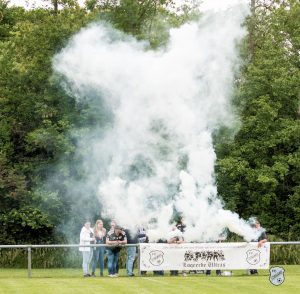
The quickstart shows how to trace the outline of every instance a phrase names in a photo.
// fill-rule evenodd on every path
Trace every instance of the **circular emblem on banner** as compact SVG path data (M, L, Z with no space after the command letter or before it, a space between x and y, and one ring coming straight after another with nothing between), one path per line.
M269 279L272 284L276 286L278 286L282 284L285 280L284 273L285 272L284 268L280 267L273 267L269 269L270 275Z
M254 265L258 264L260 260L260 251L256 249L251 249L246 252L247 255L246 260L249 264Z
M149 253L150 257L149 261L152 265L157 266L161 265L164 261L164 257L163 259L164 253L162 251L158 250L154 250Z

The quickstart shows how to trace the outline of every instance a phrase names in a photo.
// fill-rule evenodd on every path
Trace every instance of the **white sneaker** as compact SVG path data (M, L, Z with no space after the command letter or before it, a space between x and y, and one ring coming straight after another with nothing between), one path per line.
M232 276L233 275L232 271L223 271L222 275L225 276Z
M107 275L112 278L116 276L112 274L111 274Z

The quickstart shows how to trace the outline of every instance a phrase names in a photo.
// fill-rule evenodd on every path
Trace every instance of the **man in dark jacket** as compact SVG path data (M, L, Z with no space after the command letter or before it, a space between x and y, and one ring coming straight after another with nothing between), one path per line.
M253 242L258 242L258 246L259 248L263 246L263 244L267 242L267 235L265 231L266 230L262 228L258 220L254 219L256 220L252 223L251 222L251 227L255 229L260 233L257 239L255 240L250 240ZM249 271L251 275L257 275L258 273L257 269L250 269L250 271Z
M133 269L135 259L136 255L136 246L128 246L127 248L127 252L126 267L127 275L131 277L134 276ZM138 234L132 234L132 232L130 230L126 229L124 231L127 237L127 244L137 244L138 242Z

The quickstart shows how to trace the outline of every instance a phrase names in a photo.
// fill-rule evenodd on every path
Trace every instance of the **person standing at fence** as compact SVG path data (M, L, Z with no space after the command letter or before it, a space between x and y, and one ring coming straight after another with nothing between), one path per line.
M114 231L114 229L117 224L115 220L113 220L115 219L111 220L109 232L107 233L113 233Z
M113 232L110 231L107 235L106 240L106 244L109 245L107 248L108 265L108 269L109 277L117 277L117 269L116 269L119 257L119 254L121 249L120 245L128 244L127 243L127 237L125 233L120 226L116 225Z
M112 219L110 224L111 226L110 225L110 229L108 233L108 234L112 234L114 231L114 229L117 224L116 220L114 219ZM117 261L116 270L116 274L120 273L119 272L119 260Z
M95 240L92 228L91 230L91 225L90 221L86 221L83 226L80 233L80 245L89 245L92 244L90 243L95 241ZM90 277L89 270L89 265L91 261L93 255L93 251L91 247L79 247L79 251L81 251L83 260L82 263L83 273L84 277Z
M168 244L182 244L184 241L182 233L177 227L174 227L171 232L168 240ZM170 273L171 276L178 276L178 270L171 270ZM183 272L183 276L186 276L186 272Z
M186 225L184 219L185 218L181 215L178 220L176 224L177 231L178 230L183 234L181 235L183 242L184 240L184 234L186 229ZM184 277L185 276L187 275L187 271L183 271L182 273ZM194 271L195 273L197 272L195 271Z
M138 243L149 243L149 237L147 235L145 228L142 227L138 229L138 233L137 240L138 238ZM146 275L147 271L141 271L141 275Z
M164 272L163 270L159 270L157 271L153 271L153 275L158 276L156 275L160 276L164 276ZM168 241L166 239L162 238L160 239L155 243L168 243Z
M130 277L134 276L133 270L135 258L136 256L136 250L137 250L136 246L128 246L127 249L126 268L127 275ZM138 241L138 235L137 233L133 234L130 230L126 229L124 231L127 237L127 244L136 244Z
M265 229L262 228L259 221L255 218L254 217L250 223L251 227L258 231L258 238L250 241L254 242L258 242L258 248L262 247L267 241L267 235ZM257 269L250 269L249 272L252 275L257 275L258 273Z
M216 243L219 243L226 240L227 236L227 232L225 229L219 236L218 241L217 239ZM217 276L221 276L222 275L222 271L218 269L217 271L216 269L216 274ZM206 272L205 272L207 276L211 275L211 270L206 270Z
M93 251L93 257L92 276L95 277L95 273L97 265L99 262L100 268L100 276L103 276L104 267L104 263L105 247L95 247ZM103 226L103 221L101 220L97 220L93 232L94 230L94 236L96 240L96 244L105 244L106 230Z

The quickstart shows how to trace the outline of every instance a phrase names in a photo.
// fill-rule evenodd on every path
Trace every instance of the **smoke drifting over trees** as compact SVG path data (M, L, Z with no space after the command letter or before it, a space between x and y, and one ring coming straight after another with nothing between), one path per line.
M295 1L281 1L274 7L261 5L262 1L256 1L255 15L249 16L241 27L248 8L219 12L218 17L189 10L178 16L159 2L156 11L151 7L138 19L124 12L138 8L137 1L122 1L123 8L113 5L103 10L102 5L88 6L89 10L68 4L55 14L51 9L26 10L7 6L5 1L0 1L1 16L0 35L0 120L0 182L2 243L57 241L78 231L84 217L109 216L117 197L110 197L112 192L126 198L120 202L134 221L141 220L146 222L161 213L159 227L166 231L174 209L189 216L187 222L200 233L199 240L213 239L225 226L242 235L250 234L236 215L223 208L230 209L246 219L255 214L271 234L287 239L299 236L299 82L299 3ZM129 226L124 215L118 211L120 221ZM71 72L63 72L66 59ZM203 224L209 225L214 234L210 234ZM209 203L202 214L196 207L204 207ZM54 55L56 60L54 73L52 65ZM131 209L133 203L139 207L135 210ZM212 176L216 166L216 179ZM86 25L96 21L98 25Z

